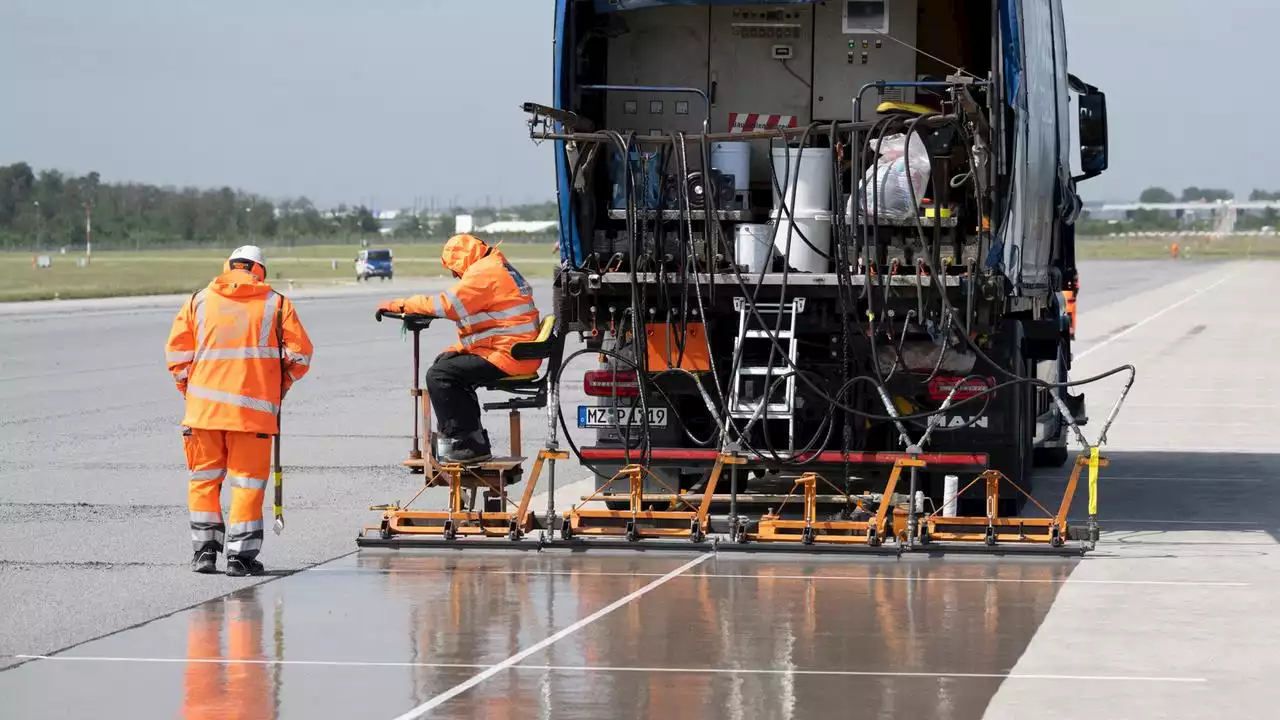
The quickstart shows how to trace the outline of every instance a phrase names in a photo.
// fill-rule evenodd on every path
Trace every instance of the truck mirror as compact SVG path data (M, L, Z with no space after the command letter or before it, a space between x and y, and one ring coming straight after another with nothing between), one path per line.
M1079 96L1079 131L1081 168L1086 179L1099 175L1108 168L1108 141L1106 100L1105 93L1092 88Z

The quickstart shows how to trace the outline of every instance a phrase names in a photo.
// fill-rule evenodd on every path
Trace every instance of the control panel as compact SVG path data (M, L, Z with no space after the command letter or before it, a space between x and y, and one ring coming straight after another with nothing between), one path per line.
M826 0L816 5L814 24L814 59L812 103L814 121L851 120L853 99L863 85L880 81L910 82L916 79L916 55L913 49L917 41L918 0ZM875 90L868 90L864 97L863 120L872 118L879 98ZM909 89L886 92L887 98L912 101L915 94Z
M709 31L706 8L686 6L662 6L626 12L628 31L609 42L607 82L616 85L674 86L699 88L705 91L707 87ZM608 91L606 126L623 131L632 130L640 134L663 134L676 131L700 133L708 110L698 95L651 91ZM700 157L697 153L690 153L691 165Z

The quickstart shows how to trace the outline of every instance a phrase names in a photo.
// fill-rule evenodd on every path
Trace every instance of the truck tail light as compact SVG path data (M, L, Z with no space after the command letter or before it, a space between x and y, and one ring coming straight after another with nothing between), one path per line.
M992 376L984 379L970 378L962 384L953 397L952 402L972 397L995 386L995 380ZM945 400L951 390L964 378L957 376L938 376L929 382L928 394L931 400L940 401Z
M583 382L584 392L589 396L613 396L628 397L637 395L639 387L635 371L595 370L585 372Z

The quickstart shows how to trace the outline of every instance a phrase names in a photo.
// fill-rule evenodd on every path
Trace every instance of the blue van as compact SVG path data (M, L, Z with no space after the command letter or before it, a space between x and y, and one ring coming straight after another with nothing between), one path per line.
M393 268L392 251L388 249L367 249L361 250L355 261L355 273L357 282L374 277L379 277L385 280L393 278Z

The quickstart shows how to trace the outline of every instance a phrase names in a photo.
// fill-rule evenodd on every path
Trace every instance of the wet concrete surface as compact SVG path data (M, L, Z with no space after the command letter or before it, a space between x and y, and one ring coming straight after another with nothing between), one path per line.
M139 299L0 305L0 608L0 669L14 663L11 654L52 651L207 600L260 580L191 575L186 472L178 429L183 403L164 365L163 346L180 300ZM413 424L411 346L397 322L374 322L373 313L380 300L447 287L445 280L397 280L343 291L297 293L296 307L317 348L311 372L291 391L284 408L285 533L266 537L262 559L270 571L292 572L352 551L357 530L378 517L367 506L412 496L416 479L399 465L410 449ZM451 323L444 323L423 333L422 356L425 364L457 338ZM506 414L493 412L484 417L496 448L508 445ZM545 422L527 417L523 442L532 449L545 438ZM549 282L535 281L535 296L540 308L550 308ZM565 406L579 402L581 383L565 382ZM562 486L586 476L567 468L558 475ZM440 503L444 493L426 491L418 502ZM229 488L224 487L223 507L229 505Z
M709 558L693 567L689 555L643 556L622 553L497 555L366 550L285 579L249 588L134 629L0 674L0 693L7 709L24 718L77 716L101 708L128 708L132 717L203 717L203 711L220 707L263 718L328 717L393 717L406 713L565 629L565 636L431 709L430 717L516 718L811 717L835 707L857 707L861 716L978 718L1033 635L1076 561L1055 559L941 561L746 559ZM592 615L648 585L651 590L603 615ZM51 697L47 687L74 688Z
M288 530L266 540L267 567L300 573L272 580L193 576L186 570L185 477L173 428L181 406L158 359L170 309L104 313L87 325L78 318L0 323L0 453L0 669L0 715L22 717L115 716L397 717L418 707L437 717L738 717L1143 718L1270 717L1279 703L1280 625L1266 621L1280 595L1280 458L1271 439L1280 393L1256 358L1273 357L1280 321L1251 311L1270 301L1270 288L1238 280L1263 271L1242 264L1098 263L1085 266L1075 379L1132 362L1140 375L1110 436L1100 490L1103 543L1084 560L1034 559L713 558L664 581L693 555L427 553L354 550L354 532L374 518L364 504L411 496L416 481L396 468L408 444L407 349L394 329L372 324L369 299L318 299L299 306L329 358L292 395L294 440L285 449ZM1124 381L1115 376L1088 389L1092 440ZM1038 471L1035 494L1055 508L1067 470ZM94 354L68 353L65 337L74 330ZM425 493L415 505L441 505L442 493ZM1074 519L1086 512L1083 487L1071 511ZM80 643L50 659L26 659ZM530 422L526 443L541 440Z

